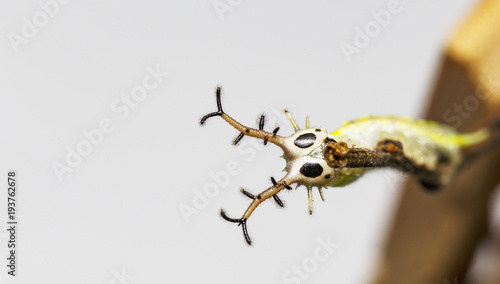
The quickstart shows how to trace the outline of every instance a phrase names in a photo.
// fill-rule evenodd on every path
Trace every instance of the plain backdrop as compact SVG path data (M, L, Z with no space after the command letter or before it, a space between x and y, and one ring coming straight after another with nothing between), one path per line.
M374 271L402 176L390 170L373 171L349 187L325 189L326 202L322 202L316 189L313 217L307 214L307 194L305 188L279 193L286 206L282 210L271 200L261 205L247 223L254 245L246 246L240 227L222 220L218 211L223 207L229 216L239 218L251 202L238 191L241 186L256 194L271 185L270 177L281 178L284 165L280 149L245 137L238 148L230 145L237 132L219 118L211 118L203 128L198 124L201 116L216 109L213 91L218 83L224 86L223 102L225 111L241 122L255 128L258 114L268 113L267 131L279 125L281 136L294 132L282 111L287 107L302 128L308 115L312 125L334 130L347 120L370 114L420 117L432 86L447 39L478 1L469 0L423 1L399 0L400 13L392 15L390 21L372 27L370 41L347 60L340 47L343 43L355 46L356 31L373 24L374 16L395 1L247 1L243 0L171 1L3 1L0 6L0 176L12 169L18 170L18 242L17 277L7 276L7 266L0 265L0 283L358 283L366 283ZM67 156L78 147L86 148L86 157L76 161L58 178L53 165L67 165ZM150 87L134 108L126 106L121 97L142 91L143 79ZM0 186L0 227L7 223L6 184ZM102 123L108 123L113 132L94 136L97 145L91 147L84 133L92 133ZM7 258L7 233L3 228L0 232L0 256ZM335 242L335 248L318 258L316 254L323 241ZM168 74L157 81L147 79L153 68ZM210 192L206 199L198 197L204 190ZM302 278L293 273L301 268ZM189 208L190 215L181 213Z

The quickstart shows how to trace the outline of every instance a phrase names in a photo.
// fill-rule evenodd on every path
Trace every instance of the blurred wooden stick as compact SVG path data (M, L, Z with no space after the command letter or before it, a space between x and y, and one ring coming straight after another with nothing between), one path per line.
M469 265L477 243L483 239L487 231L488 201L492 192L500 181L500 151L494 151L478 160L459 174L453 182L434 195L426 192L412 179L408 179L404 186L404 191L397 207L391 230L387 236L385 251L382 257L379 271L374 283L419 283L437 283L452 284L456 278L461 283ZM481 3L449 43L435 89L429 102L426 118L454 125L461 131L472 131L493 122L498 116L500 108L500 0L488 0Z

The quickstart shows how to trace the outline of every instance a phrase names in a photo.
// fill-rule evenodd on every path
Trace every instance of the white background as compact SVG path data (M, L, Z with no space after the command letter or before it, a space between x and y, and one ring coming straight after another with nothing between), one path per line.
M307 196L305 188L279 193L287 208L278 208L271 200L260 206L247 223L254 245L247 247L239 227L220 218L219 211L223 207L230 217L240 217L250 202L238 191L241 186L256 194L271 185L270 177L281 178L284 165L279 149L272 144L258 151L247 136L237 149L230 144L237 132L219 118L211 118L203 128L198 125L201 116L216 109L213 91L217 83L224 86L223 102L225 111L244 124L255 127L258 114L268 113L267 131L279 125L281 135L290 135L293 130L281 111L288 108L301 126L308 114L312 125L334 130L344 121L368 114L389 114L420 117L435 76L446 40L475 4L474 0L420 1L401 0L402 12L393 16L390 23L348 62L339 47L342 42L353 44L356 27L362 28L373 19L370 12L388 8L389 0L365 1L233 1L230 12L218 13L211 1L82 1L73 0L59 8L32 37L16 47L11 43L12 33L23 36L24 17L33 22L33 16L43 10L37 1L3 1L0 5L0 138L0 174L5 176L8 169L18 170L18 277L10 277L4 264L7 253L5 229L0 232L0 283L11 283L280 283L286 272L312 258L321 238L341 245L308 274L308 280L300 283L366 283L373 271L394 202L397 198L399 174L389 171L374 171L349 187L325 189L326 202L321 202L315 190L314 216L307 215ZM54 162L66 164L67 147L74 148L86 138L81 131L95 129L105 117L113 121L114 131L104 135L102 143L59 181L53 169ZM170 73L124 120L110 108L113 102L142 83L148 66ZM212 181L211 173L223 172L231 161L237 162L239 170L199 212L185 220L178 206L193 206L194 195ZM0 223L7 222L5 183L0 195Z

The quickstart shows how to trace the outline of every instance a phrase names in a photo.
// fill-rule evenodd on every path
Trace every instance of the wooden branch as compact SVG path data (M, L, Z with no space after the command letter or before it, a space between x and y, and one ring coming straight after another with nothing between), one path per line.
M424 165L418 165L411 159L404 155L402 144L398 141L387 139L379 142L377 148L373 149L357 148L349 148L345 142L339 142L331 141L325 146L324 155L328 165L333 168L373 168L390 167L412 175L420 180L421 184L425 185L426 189L433 190L441 187L441 180L442 174L439 169L434 170L430 170Z
M416 284L427 283L452 283L457 278L461 284L469 265L477 244L484 237L487 230L488 201L492 192L500 181L500 151L496 150L482 157L461 172L453 182L436 194L429 194L411 179L406 181L387 240L386 247L374 283ZM425 118L453 125L462 131L471 131L487 125L498 117L500 108L500 0L487 0L480 5L454 37L450 41L434 92L431 96Z

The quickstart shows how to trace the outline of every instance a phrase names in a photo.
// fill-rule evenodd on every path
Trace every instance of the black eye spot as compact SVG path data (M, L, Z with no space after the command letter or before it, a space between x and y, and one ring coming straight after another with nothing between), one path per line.
M315 129L316 132L321 132L321 129L317 129L319 128Z
M297 137L297 138L294 142L295 145L300 148L306 148L314 144L314 143L316 139L316 135L312 133L306 133L308 134L303 134Z
M321 175L323 171L323 169L321 165L317 163L305 163L300 169L301 174L305 175L304 176L312 178L317 177Z
M325 174L325 179L329 179L331 177L328 173L326 176Z

